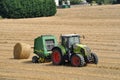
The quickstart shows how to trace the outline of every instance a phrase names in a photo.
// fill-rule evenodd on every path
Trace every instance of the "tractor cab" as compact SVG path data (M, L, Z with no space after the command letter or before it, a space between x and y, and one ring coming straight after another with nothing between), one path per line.
M80 44L80 36L77 34L70 34L66 35L62 35L61 38L61 42L62 40L61 44L65 47L69 49L75 44Z

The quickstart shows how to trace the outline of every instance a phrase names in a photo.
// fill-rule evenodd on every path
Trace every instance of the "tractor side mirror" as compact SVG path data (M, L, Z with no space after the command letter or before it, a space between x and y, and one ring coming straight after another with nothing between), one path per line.
M86 36L82 35L82 38L85 39L85 37Z
M85 36L83 35L79 37L85 39Z

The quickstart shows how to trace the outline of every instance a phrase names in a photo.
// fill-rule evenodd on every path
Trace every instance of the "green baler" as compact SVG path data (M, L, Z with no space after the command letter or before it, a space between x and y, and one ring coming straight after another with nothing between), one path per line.
M35 63L42 62L40 63L47 61L51 61L51 52L52 54L51 50L53 47L57 45L57 41L55 36L51 35L44 35L37 37L34 41L34 52L36 55L37 56L33 56L32 61L34 63Z

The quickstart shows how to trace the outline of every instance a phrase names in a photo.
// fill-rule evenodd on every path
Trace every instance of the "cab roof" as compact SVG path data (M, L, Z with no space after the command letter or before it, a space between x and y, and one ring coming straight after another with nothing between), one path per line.
M62 35L62 37L80 37L80 35L78 34L66 34Z

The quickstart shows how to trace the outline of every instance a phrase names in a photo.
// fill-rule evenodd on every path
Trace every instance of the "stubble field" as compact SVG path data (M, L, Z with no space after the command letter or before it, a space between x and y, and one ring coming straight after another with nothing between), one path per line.
M22 19L0 19L0 80L120 80L120 5L108 5L106 6L85 6L75 7L75 6L69 9L58 9L57 13L55 16L51 17L38 18ZM18 60L13 59L13 49L14 45L18 42L22 42L27 43L33 46L34 40L37 37L44 34L51 34L56 36L59 42L59 36L62 34L69 34L71 33L75 33L86 36L85 37L85 39L81 39L81 43L88 45L92 50L94 52L98 55L99 59L99 65L89 64L85 67L79 67L63 66L65 65L59 66L55 66L51 64L53 63L33 64L31 61L31 57L35 54L31 53L30 59Z

